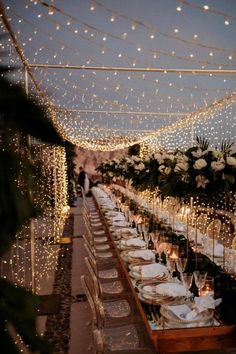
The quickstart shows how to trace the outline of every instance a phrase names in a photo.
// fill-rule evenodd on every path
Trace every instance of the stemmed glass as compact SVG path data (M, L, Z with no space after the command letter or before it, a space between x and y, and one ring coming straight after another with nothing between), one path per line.
M187 258L179 258L177 259L176 260L176 265L177 269L180 274L181 282L182 280L183 274L186 268L187 262Z
M193 273L194 277L194 280L196 285L198 289L198 293L200 297L201 290L203 287L205 283L207 275L207 272L201 271L194 271Z
M144 239L147 244L147 248L149 247L150 237L150 233L148 231L148 226L144 224L143 223L143 228L142 226L143 231L143 235Z
M173 259L167 258L167 262L166 264L168 269L170 273L171 279L173 278L173 273L175 270L175 266L176 262L175 264L175 259Z
M182 277L181 275L183 285L186 289L186 294L188 294L188 290L191 288L193 279L193 274L191 273L182 273Z
M158 262L161 263L161 257L162 253L165 249L165 246L162 240L160 240L156 239L154 242L155 248L158 254Z

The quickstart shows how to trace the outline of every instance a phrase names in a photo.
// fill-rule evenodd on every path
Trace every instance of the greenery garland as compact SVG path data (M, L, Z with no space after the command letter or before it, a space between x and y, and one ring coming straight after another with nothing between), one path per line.
M143 217L148 225L149 232L153 232L157 231L167 237L169 242L175 245L179 245L180 253L181 254L186 257L188 256L187 271L192 272L196 269L207 272L208 276L214 277L214 290L216 298L222 298L222 302L217 309L219 313L220 317L224 324L229 325L236 324L236 304L235 300L236 296L236 280L228 274L219 266L218 266L213 262L204 254L194 252L190 244L184 235L178 235L173 231L171 227L165 225L156 217L150 212L143 208L134 200L130 198L119 190L115 189L112 189L112 193L121 198L121 202L132 207L131 209L135 215L139 215ZM193 292L197 294L197 289L193 287Z

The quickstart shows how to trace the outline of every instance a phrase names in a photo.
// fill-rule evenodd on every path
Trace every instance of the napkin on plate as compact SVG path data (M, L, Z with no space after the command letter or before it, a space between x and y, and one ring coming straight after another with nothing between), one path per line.
M162 283L155 286L151 285L151 286L146 285L148 286L143 287L143 290L150 292L154 292L159 295L166 296L176 297L179 296L186 296L186 288L180 284L178 283Z
M132 247L130 246L141 247L145 247L147 246L146 242L137 238L131 238L127 240L122 240L121 243L122 245Z
M131 251L129 252L129 256L132 258L141 258L145 260L154 260L155 258L155 253L154 255L153 251L149 250L138 250L136 251Z
M195 305L194 309L187 314L186 317L187 320L190 320L197 316L200 313L209 309L215 309L222 301L222 299L220 298L215 300L211 295L206 295L208 296L200 297L195 297L194 299Z
M162 275L163 273L168 274L168 271L166 267L158 263L152 263L154 264L149 264L137 267L140 269L141 275L143 277L149 278L148 277L152 278L158 276L158 275Z
M169 310L172 313L178 318L182 320L186 320L189 313L191 313L191 308L185 304L181 305L179 305L167 306L166 304L165 308Z

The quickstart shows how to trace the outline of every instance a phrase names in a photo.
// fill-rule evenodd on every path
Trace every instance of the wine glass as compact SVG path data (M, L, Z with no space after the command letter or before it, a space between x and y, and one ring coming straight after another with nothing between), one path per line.
M194 271L193 273L194 277L194 280L196 285L198 289L198 293L200 297L201 290L203 287L205 283L207 275L207 272L201 271Z
M147 244L147 248L149 247L150 237L150 233L148 232L148 228L144 223L143 226L143 237L145 241Z
M167 268L168 269L170 273L171 279L173 278L173 273L175 270L175 259L173 259L167 258L167 264L166 262Z
M186 268L187 262L187 258L179 258L177 259L176 260L176 267L178 271L180 273L180 277L182 281L182 277L184 272Z
M182 273L182 281L183 285L186 289L186 294L188 294L188 290L191 288L193 279L193 274L191 273Z
M160 240L156 239L154 242L155 248L158 254L158 261L160 264L162 259L161 258L162 252L163 252L165 248L164 249L164 244L162 240Z

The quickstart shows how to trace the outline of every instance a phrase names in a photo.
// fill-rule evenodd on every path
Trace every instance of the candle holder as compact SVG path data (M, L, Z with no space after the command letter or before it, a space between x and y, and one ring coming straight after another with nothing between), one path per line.
M214 297L214 279L215 278L207 276L209 277L206 277L206 280L204 285L201 289L199 295L203 297L204 296L210 295Z
M171 245L171 248L169 254L169 258L175 260L177 260L179 257L179 245Z

